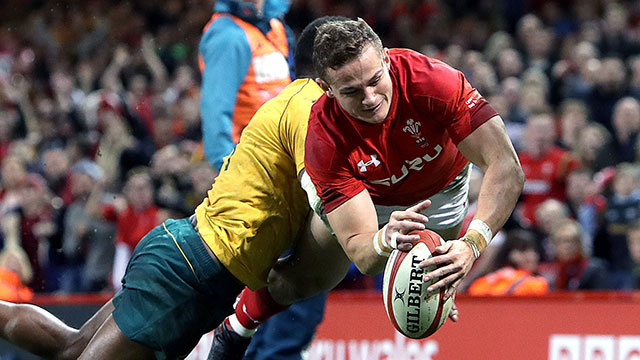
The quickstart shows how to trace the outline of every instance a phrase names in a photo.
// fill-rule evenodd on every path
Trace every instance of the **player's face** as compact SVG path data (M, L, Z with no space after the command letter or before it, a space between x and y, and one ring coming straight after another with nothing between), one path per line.
M384 121L389 112L392 95L392 84L389 72L389 58L386 50L382 56L373 46L368 46L358 58L337 69L327 69L327 77L329 82L325 86L325 90L328 96L336 98L342 108L353 117L365 122L376 124Z

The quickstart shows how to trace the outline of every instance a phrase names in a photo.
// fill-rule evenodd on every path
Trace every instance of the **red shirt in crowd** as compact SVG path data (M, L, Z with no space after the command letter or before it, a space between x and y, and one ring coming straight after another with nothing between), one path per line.
M122 213L118 214L113 206L108 206L103 209L103 215L105 218L117 221L116 239L116 243L124 243L128 245L132 251L143 237L156 226L160 224L163 219L157 206L153 205L141 211L137 211L130 204Z
M462 73L443 63L411 50L391 48L390 53L390 73L393 85L393 93L388 117L381 124L371 124L353 118L342 109L336 99L323 95L314 105L311 112L306 142L305 167L316 187L327 214L366 188L377 205L412 205L439 192L460 173L467 161L455 146L479 126L497 114L487 102L466 80Z
M522 216L532 224L536 224L535 217L535 212L538 206L547 199L555 199L561 201L566 201L566 179L569 173L580 166L580 161L565 150L558 147L554 147L541 157L535 158L525 151L519 154L521 164L526 180L522 194Z

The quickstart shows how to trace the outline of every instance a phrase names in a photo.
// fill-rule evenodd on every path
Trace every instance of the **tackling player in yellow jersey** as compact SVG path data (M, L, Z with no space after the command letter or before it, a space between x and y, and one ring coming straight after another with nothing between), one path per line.
M299 238L309 211L306 195L296 177L304 169L304 147L307 125L311 105L322 93L322 89L310 78L296 80L286 87L280 95L269 101L259 109L243 132L239 146L225 160L214 187L208 192L208 196L196 209L197 221L199 233L221 263L238 279L252 289L258 289L266 286L268 274L274 263L284 251L292 247L291 239Z
M292 83L279 95L264 105L244 131L236 150L225 161L222 171L195 215L188 219L169 220L149 232L138 244L127 267L121 290L79 329L73 329L34 305L0 302L0 336L38 355L58 359L172 359L186 357L202 335L221 323L225 317L233 312L233 302L245 285L261 294L268 294L265 285L277 290L270 299L280 304L286 304L331 288L341 280L348 268L349 262L341 247L317 215L311 212L298 178L302 172L307 121L312 102L323 93L312 79L301 79ZM277 267L278 256L291 247L294 251L288 263L296 266ZM311 76L311 54L308 54L309 64L296 64L301 76ZM296 271L297 266L328 269L326 271ZM314 34L300 38L299 44L305 41L313 43ZM323 256L309 256L321 251Z

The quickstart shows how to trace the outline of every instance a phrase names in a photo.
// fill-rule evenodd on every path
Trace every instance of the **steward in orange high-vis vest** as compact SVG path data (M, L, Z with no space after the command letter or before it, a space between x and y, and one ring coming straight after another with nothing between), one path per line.
M209 162L216 170L220 169L224 157L230 153L239 139L242 131L253 115L262 104L276 95L291 82L293 35L280 19L288 9L288 2L280 0L265 0L262 11L257 11L252 3L229 0L217 0L215 6L215 13L204 28L200 44L199 64L202 75L202 90L201 109L204 152Z

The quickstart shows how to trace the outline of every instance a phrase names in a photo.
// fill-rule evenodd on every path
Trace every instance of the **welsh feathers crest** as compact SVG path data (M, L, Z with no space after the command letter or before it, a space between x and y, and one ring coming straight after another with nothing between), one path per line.
M409 133L412 137L416 139L416 144L421 147L425 147L428 143L428 140L422 136L420 129L421 123L412 119L408 119L406 122L406 126L403 129L404 132Z

